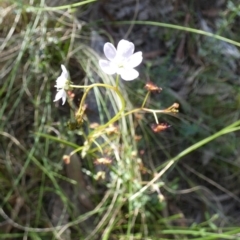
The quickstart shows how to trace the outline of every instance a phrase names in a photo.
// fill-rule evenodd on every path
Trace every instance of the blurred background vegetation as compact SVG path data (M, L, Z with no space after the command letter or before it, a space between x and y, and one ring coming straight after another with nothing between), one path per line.
M0 0L0 204L0 239L168 239L240 239L240 160L239 135L240 81L239 77L240 41L240 2L236 0L187 0L137 0L119 1L115 0L81 1L27 0ZM117 123L113 136L102 132L97 142L104 152L102 154L96 146L87 146L85 140L95 124L104 124L116 111L118 102L113 93L95 89L89 95L84 123L80 128L72 130L68 127L75 122L72 106L52 102L57 91L53 88L61 70L59 64L65 64L74 83L80 85L102 82L114 85L114 78L99 71L98 60L103 54L103 46L106 41L116 45L121 38L134 42L137 51L142 51L144 59L139 69L141 75L137 81L121 82L121 88L129 110L140 107L146 93L144 86L149 79L163 89L160 94L152 94L146 105L151 108L166 109L175 102L180 104L179 114L158 114L158 121L172 126L166 130L155 134L150 127L155 118L150 114L135 114L124 117ZM74 90L73 103L78 106L83 92ZM99 164L98 158L107 157L113 162L109 165ZM67 157L74 150L71 160ZM81 146L86 147L78 151Z

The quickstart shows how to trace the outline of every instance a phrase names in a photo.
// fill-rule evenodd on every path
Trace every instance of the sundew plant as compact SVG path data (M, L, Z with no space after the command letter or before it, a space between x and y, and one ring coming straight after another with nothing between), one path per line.
M103 83L94 83L90 85L78 86L71 83L69 74L65 66L61 64L62 71L61 75L57 78L55 87L58 89L54 101L62 100L62 105L68 100L72 106L72 97L66 97L72 95L71 89L84 89L84 93L80 103L79 107L75 113L75 128L81 127L86 110L87 112L87 107L85 103L85 100L90 90L94 88L103 88L112 90L119 99L120 103L119 111L107 122L103 125L97 126L87 137L83 146L81 146L70 154L68 161L70 161L71 156L79 151L86 153L85 148L90 149L91 144L96 142L96 138L101 137L101 135L107 131L113 126L117 127L119 120L131 114L138 113L142 114L147 113L152 113L156 122L151 124L151 127L154 132L160 132L171 126L164 123L159 123L157 114L162 113L177 113L178 111L179 104L175 103L171 106L162 110L158 110L147 108L146 104L151 92L156 92L160 93L162 89L154 84L153 82L148 81L145 86L147 92L143 102L140 106L141 107L126 111L126 103L123 96L119 82L119 78L125 81L132 81L138 79L139 73L135 68L143 61L142 52L138 52L134 53L134 49L135 47L133 43L126 40L121 40L118 44L116 49L112 43L105 43L103 50L107 60L99 59L99 68L105 73L111 75L116 74L116 80L114 86ZM99 151L103 154L104 151L100 145L95 151Z

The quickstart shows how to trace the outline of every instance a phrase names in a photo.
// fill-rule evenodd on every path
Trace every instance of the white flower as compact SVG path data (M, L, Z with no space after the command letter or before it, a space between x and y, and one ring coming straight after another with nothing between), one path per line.
M142 52L137 52L133 54L135 48L133 43L126 40L121 40L118 44L117 49L110 43L109 42L104 45L104 53L106 57L109 60L99 60L99 64L102 70L106 73L110 75L114 74L116 73L120 75L123 80L130 81L136 79L139 75L138 70L137 72L134 68L139 65L142 61Z
M54 102L59 100L62 99L62 105L66 102L67 96L66 90L70 89L69 88L69 83L70 83L69 79L69 75L67 70L65 66L63 65L61 65L62 71L61 75L57 78L55 87L56 87L58 92L57 93L55 97Z
M63 89L59 89L61 90L56 90L58 91L55 97L54 102L59 100L62 99L62 105L64 105L64 102L65 104L67 98L67 94L65 90Z

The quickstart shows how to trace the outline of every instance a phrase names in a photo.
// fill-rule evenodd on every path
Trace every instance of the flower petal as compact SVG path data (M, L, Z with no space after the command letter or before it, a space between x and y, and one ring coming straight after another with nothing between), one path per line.
M68 72L66 68L63 64L61 64L62 72L61 76L65 77L67 80L69 77L69 76Z
M61 75L61 76L57 78L55 87L58 89L60 89L64 88L67 81L65 77Z
M61 99L62 97L62 106L66 101L67 95L65 90L63 89L62 89L58 91L55 97L54 102L55 102Z
M137 66L141 63L143 58L142 56L142 52L137 52L135 53L128 58L124 65L127 67L125 68L133 68Z
M67 94L65 90L62 95L62 105L64 105L66 101L67 98Z
M133 43L126 40L123 40L119 41L117 48L117 54L119 57L128 58L133 54L134 50L134 48L135 48Z
M123 69L125 70L121 72L121 77L122 79L127 81L131 81L137 78L139 75L138 71L137 71L134 69Z
M116 48L112 45L114 44L112 44L108 42L109 43L105 43L104 46L104 53L106 57L107 58L111 61L114 60L115 57L117 53Z
M100 59L99 61L99 65L103 71L107 74L111 75L115 73L116 73L116 66L112 63L106 60L104 60Z
M55 87L57 87L59 89L64 88L66 84L68 81L69 75L67 70L64 65L61 65L62 71L61 75L57 78Z

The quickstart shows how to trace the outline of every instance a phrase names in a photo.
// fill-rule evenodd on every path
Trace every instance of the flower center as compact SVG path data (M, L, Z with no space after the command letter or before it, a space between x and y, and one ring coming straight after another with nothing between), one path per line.
M123 63L119 63L117 66L119 67L117 68L124 68L124 67Z

